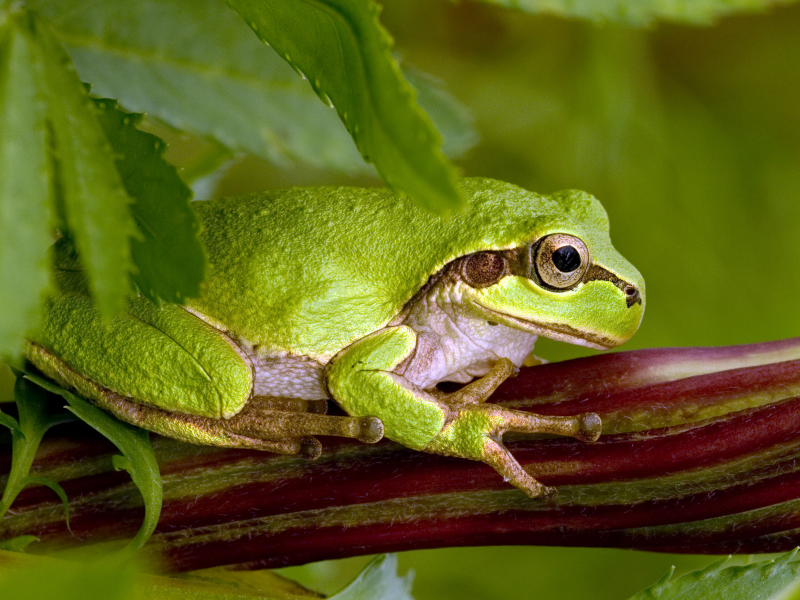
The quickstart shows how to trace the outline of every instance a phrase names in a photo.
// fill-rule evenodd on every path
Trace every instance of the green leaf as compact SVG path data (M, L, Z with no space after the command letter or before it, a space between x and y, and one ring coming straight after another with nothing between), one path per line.
M129 211L130 199L124 189L115 165L115 156L100 124L98 112L74 70L67 53L45 24L34 15L30 19L43 71L42 83L48 105L48 118L58 212L79 254L87 273L91 292L101 313L107 316L122 309L125 298L131 291L129 274L133 268L130 246L131 239L139 235Z
M144 115L131 114L118 110L116 100L102 99L96 101L101 125L116 154L116 165L128 195L134 199L131 210L144 237L132 243L133 259L138 271L132 278L144 295L156 303L159 299L180 303L187 297L198 297L204 276L206 261L205 252L199 238L200 225L195 213L190 207L191 192L178 175L174 167L165 161L163 157L166 146L162 140L154 135L140 131L136 127Z
M692 572L670 581L670 573L650 587L635 595L629 600L645 600L649 598L657 598L661 600L694 600L700 598L704 600L787 600L794 597L800 583L800 561L794 560L797 553L797 548L775 560L766 561L744 566L724 567L728 559L720 561L702 570Z
M695 0L687 2L683 0L481 0L485 2L536 13L545 13L568 17L576 17L599 22L612 21L637 26L645 26L659 20L704 25L710 24L721 17L742 12L763 12L780 3L789 4L793 0Z
M82 0L33 0L29 3L47 17L68 49L82 78L93 83L96 94L118 98L126 109L147 113L175 127L217 140L229 148L248 151L280 164L294 159L312 165L351 172L365 169L364 163L334 111L321 104L313 92L284 61L259 42L243 22L221 0L133 0L129 2L86 3Z
M31 28L25 14L13 13L0 27L0 143L0 360L12 361L21 353L23 337L35 331L41 299L49 284L46 249L51 243L48 233L51 217L49 205L48 169L46 158L46 140L45 109L38 83L43 78L42 68L37 60Z
M8 540L0 541L0 550L14 552L23 552L27 546L36 541L39 541L37 537L30 535L22 535Z
M395 554L376 556L365 568L345 589L330 597L331 600L414 600L410 593L414 576L412 571L401 577L397 574L398 561Z
M306 78L320 98L334 106L366 161L374 163L378 171L391 188L401 194L408 194L423 207L441 212L456 208L461 204L461 197L457 187L455 169L449 164L440 150L441 140L431 121L417 103L415 90L408 84L390 53L391 38L378 22L379 7L370 0L226 0L262 40L272 45L279 55Z
M123 556L131 554L144 545L152 534L158 522L162 503L162 484L158 465L149 440L149 435L147 431L122 422L77 396L49 381L31 373L27 373L25 377L45 389L64 398L69 404L68 409L112 442L122 453L122 457L113 459L115 468L122 468L129 472L144 501L145 517L143 524L136 536L123 551Z
M248 151L280 164L294 159L310 165L349 172L373 170L364 163L335 112L320 102L312 90L279 56L265 47L245 24L219 0L134 0L124 3L109 2L89 4L80 0L32 0L28 2L44 14L67 47L83 80L92 82L95 94L118 98L123 106L137 112L145 112L179 129L215 139L231 149ZM411 80L420 93L418 100L445 137L445 154L453 157L466 150L476 137L460 105L424 79L420 85Z
M1 424L9 428L10 430L18 432L25 437L22 433L19 428L19 423L12 417L0 411L0 424Z
M46 410L46 394L38 387L29 383L20 374L15 383L14 395L19 415L18 422L12 423L17 426L12 428L12 465L0 503L0 518L6 513L19 493L27 483L42 483L28 476L38 447L44 434L58 420L48 416ZM66 507L66 497L61 489L59 494Z

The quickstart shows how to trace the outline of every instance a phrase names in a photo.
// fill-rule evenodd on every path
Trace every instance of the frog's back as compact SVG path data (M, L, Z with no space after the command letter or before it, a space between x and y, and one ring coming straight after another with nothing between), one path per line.
M299 188L279 190L197 203L195 208L204 226L204 239L210 258L208 285L202 297L187 304L215 324L266 352L285 352L326 359L354 341L388 324L431 276L455 258L480 250L510 248L537 236L537 232L565 213L559 199L540 196L509 184L486 179L468 179L461 182L468 205L450 218L433 215L383 189L331 188ZM601 207L595 218L606 219Z

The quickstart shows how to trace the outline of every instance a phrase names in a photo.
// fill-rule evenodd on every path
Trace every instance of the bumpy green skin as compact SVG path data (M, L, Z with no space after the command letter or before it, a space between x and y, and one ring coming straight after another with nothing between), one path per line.
M42 335L37 341L88 379L129 398L173 412L187 412L186 408L191 407L190 414L214 418L226 418L238 413L249 398L252 385L252 371L233 344L215 330L178 306L166 305L160 310L144 298L138 298L129 303L128 312L103 323L87 297L79 293L65 292L49 301Z
M390 372L415 350L415 332L404 326L387 327L432 275L454 259L480 251L518 248L553 232L579 236L589 248L593 263L637 287L643 300L628 308L624 293L609 281L594 280L565 291L550 291L521 276L507 276L495 285L470 290L470 300L489 310L540 326L544 330L578 332L571 341L599 339L606 348L624 342L637 329L644 307L644 284L641 276L610 244L607 215L598 201L582 191L540 196L509 184L486 179L466 179L461 184L467 204L463 211L446 217L432 215L382 189L327 188L279 190L195 204L211 264L203 295L183 308L172 306L159 310L141 298L132 302L128 313L103 325L85 297L70 283L49 305L43 334L36 341L54 358L39 366L52 375L68 368L90 381L133 400L172 412L224 419L240 411L251 395L253 376L250 365L232 340L266 354L284 353L328 363L327 385L331 394L352 416L378 416L384 423L387 437L414 448L480 458L489 424L468 425L481 415L470 415L442 430L449 409L436 399L406 386ZM31 360L41 361L42 353L31 353Z
M429 277L455 258L482 250L510 249L555 231L575 235L589 244L594 260L625 279L641 282L641 276L610 244L607 215L599 201L582 191L541 196L506 183L485 179L468 179L461 181L467 204L462 211L448 217L435 216L383 189L329 188L299 188L264 192L196 204L196 209L205 229L204 238L211 262L206 294L187 305L254 344L312 357L329 357L355 341L385 326L427 281ZM581 311L597 321L590 326L609 330L608 318L584 304ZM574 312L574 308L555 302L547 308L555 321ZM634 331L639 322L623 324ZM569 294L557 294L561 301Z

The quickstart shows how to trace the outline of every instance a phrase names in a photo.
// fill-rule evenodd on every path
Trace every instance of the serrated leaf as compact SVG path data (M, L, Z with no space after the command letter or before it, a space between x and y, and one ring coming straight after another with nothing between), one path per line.
M293 159L313 165L351 172L365 170L365 165L347 132L331 109L321 104L312 91L278 56L265 47L221 0L137 0L123 3L113 2L87 3L83 0L36 0L29 2L47 17L67 47L83 79L92 82L96 94L120 99L125 109L147 113L177 128L215 139L234 150L245 150L281 164Z
M330 597L331 600L413 600L410 591L413 583L414 575L412 571L401 577L397 573L398 562L396 554L376 556L354 580L345 589Z
M95 101L99 111L99 119L104 132L116 153L116 165L128 195L135 200L131 209L144 239L132 241L132 256L138 271L132 277L142 293L153 302L161 300L179 303L190 297L198 297L205 272L206 255L199 238L200 225L196 215L190 207L191 192L178 175L174 167L165 161L163 156L166 146L157 136L140 131L136 127L143 116L120 111L115 100L101 99Z
M58 211L77 249L88 275L90 290L101 314L109 315L122 309L125 298L131 291L129 275L133 268L130 247L131 239L139 235L129 211L130 198L126 194L115 165L113 152L99 123L97 111L76 74L67 53L45 24L30 12L39 60L42 64L44 93L48 106L49 132Z
M136 536L127 546L123 554L132 553L145 544L154 531L159 519L162 502L162 484L158 465L149 440L149 435L147 431L124 423L90 404L85 400L49 381L31 373L26 373L25 377L39 386L64 398L69 404L68 409L112 442L122 453L122 457L114 462L115 467L127 470L144 501L145 515L144 521Z
M670 581L665 577L652 586L633 596L630 600L644 600L655 598L662 600L694 600L700 598L707 600L788 600L788 594L795 592L800 576L800 561L796 560L797 548L773 561L765 561L745 566L737 566L725 567L727 560L717 562L702 570L691 572Z
M267 3L257 0L226 0L262 40L270 44L288 63L305 76L319 97L334 106L365 160L373 163L387 184L398 193L407 194L429 210L441 212L456 208L463 202L456 183L456 173L440 150L441 138L428 117L416 102L416 93L404 78L390 52L391 39L378 22L379 7L370 0L273 0Z
M775 1L771 0L696 0L688 2L683 0L481 0L485 2L536 13L556 14L561 16L583 18L598 22L612 21L637 26L645 26L659 20L694 24L699 25L710 24L721 17L742 12L763 12L780 3L790 4L792 0Z
M229 148L248 151L278 163L295 160L315 166L349 172L373 169L363 161L335 112L320 102L308 85L276 54L263 45L234 13L217 0L135 0L124 3L88 3L82 0L30 0L49 20L67 47L83 79L92 82L95 93L119 99L127 109L150 114L179 129L216 139ZM419 100L445 138L445 154L455 157L476 139L462 107L427 80L418 85Z
M47 229L51 221L46 153L45 107L40 93L39 82L43 76L41 65L36 59L31 27L24 13L12 13L0 28L0 146L0 360L12 361L21 353L23 337L32 332L39 321L39 308L42 297L49 284L46 249L51 244Z

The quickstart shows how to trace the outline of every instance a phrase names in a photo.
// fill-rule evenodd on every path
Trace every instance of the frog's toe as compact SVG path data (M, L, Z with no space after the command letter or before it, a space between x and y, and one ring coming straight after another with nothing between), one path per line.
M536 434L541 433L573 437L581 441L588 442L598 441L602 428L602 421L596 413L585 413L575 416L549 416L492 406L488 409L497 420L497 433L511 432Z
M360 442L371 444L380 441L384 435L384 426L382 421L376 417L364 417L359 420L359 430L357 438Z
M602 432L602 422L600 417L595 413L584 413L577 416L577 421L579 429L575 436L578 439L585 442L594 442L598 440Z
M521 466L504 445L490 438L486 441L481 459L496 470L505 480L525 493L528 497L549 501L557 496L557 489L544 485L537 480Z
M558 496L558 491L556 487L548 486L542 486L543 488L541 496L538 497L544 502L549 503L554 501Z
M321 443L315 437L306 437L301 439L300 446L298 453L301 457L311 460L315 460L321 455L322 447Z

